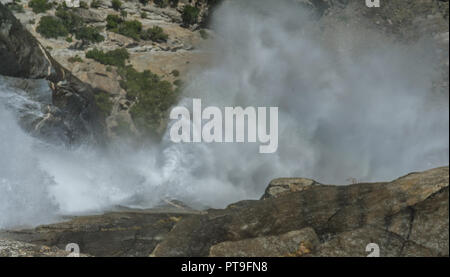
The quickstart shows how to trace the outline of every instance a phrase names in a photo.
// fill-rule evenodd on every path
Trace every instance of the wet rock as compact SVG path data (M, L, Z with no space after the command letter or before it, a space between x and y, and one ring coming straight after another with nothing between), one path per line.
M82 142L82 140L101 141L104 136L104 129L101 116L95 103L94 92L90 86L82 82L57 62L51 56L35 38L29 33L6 7L0 4L0 74L6 76L36 79L48 79L53 95L52 103L57 109L48 109L49 113L42 116L41 120L36 120L33 127L35 134L45 139L52 140L45 135L52 130L54 126L58 126L58 130L64 129L59 142L70 144ZM57 111L58 115L50 112Z
M204 211L193 210L181 202L169 199L153 209L141 210L118 207L115 211L103 215L76 217L66 222L41 226L34 229L0 232L0 239L9 239L41 245L55 246L63 249L67 243L78 243L82 253L98 256L260 256L367 256L366 246L374 242L380 247L380 256L449 256L449 250L449 196L448 192L449 167L442 167L422 172L409 174L391 182L355 184L346 186L320 185L311 185L302 190L286 192L275 197L237 202L224 209L211 209Z
M409 245L420 245L409 252L401 251L396 247L396 255L427 255L427 253L441 253L448 256L448 221L442 217L448 216L448 196L435 203L441 209L425 210L435 197L448 190L448 166L419 173L414 173L387 183L371 183L342 186L313 186L306 190L288 193L278 197L257 201L242 201L232 205L224 210L209 210L207 215L199 215L187 218L179 222L153 252L154 256L205 256L209 254L210 247L223 241L234 241L265 236L273 236L309 227L314 229L323 243L339 235L365 228L372 228L376 230L388 230L398 238L399 243L407 241ZM427 213L427 225L417 225L417 237L412 236L414 228L409 232L408 226L402 227L401 221L411 218L407 212L412 206L424 212L416 212L424 218ZM423 234L423 228L431 234L440 234L429 243L425 243L425 239L421 240L419 233ZM347 255L359 255L364 252L368 242L351 251ZM403 215L402 220L393 218ZM374 233L374 238L381 233ZM426 249L422 253L419 249Z

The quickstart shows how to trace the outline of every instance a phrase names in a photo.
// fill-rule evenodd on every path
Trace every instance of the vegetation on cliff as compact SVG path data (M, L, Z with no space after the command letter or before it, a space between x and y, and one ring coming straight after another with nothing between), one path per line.
M178 91L174 90L171 83L167 81L161 80L159 76L147 70L140 73L130 66L119 68L119 73L123 79L120 83L122 88L127 91L127 98L136 102L131 109L130 113L138 129L147 134L153 134L159 128L161 123L170 107L175 104L178 96Z
M198 21L198 17L200 13L200 11L197 7L189 5L186 5L183 10L182 13L182 17L183 23L187 26L194 24L196 24Z
M123 48L121 48L113 50L106 52L102 52L104 51L94 48L96 49L91 50L86 53L86 58L88 58L93 59L105 65L119 66L125 66L125 61L129 58L129 54L127 50Z
M48 10L50 10L53 6L53 4L49 2L47 1L49 0L31 0L29 3L29 7L31 7L34 13L38 14L39 13L44 13Z
M39 33L46 38L55 38L67 36L69 32L60 19L53 16L45 16L41 18L41 19L36 30Z
M69 33L75 35L75 38L87 42L91 42L96 43L104 41L104 37L101 35L99 30L95 27L85 25L82 18L66 8L62 7L58 7L55 13L56 17L52 16L46 16L42 17L37 27L37 31L46 38L56 38L69 35ZM72 41L70 37L69 42Z

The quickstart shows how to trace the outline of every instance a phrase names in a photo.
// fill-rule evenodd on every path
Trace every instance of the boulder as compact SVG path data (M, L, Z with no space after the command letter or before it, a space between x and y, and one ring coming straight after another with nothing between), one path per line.
M231 242L225 242L214 245L210 248L209 256L216 257L222 257L226 256L237 257L296 257L311 253L319 244L319 240L316 234L312 228L306 228L297 231L293 231L277 236L267 236Z
M223 210L209 210L207 215L199 215L183 219L172 230L153 252L154 256L207 256L212 246L224 241L235 241L266 236L274 236L309 227L314 229L322 242L327 242L340 235L367 227L382 230L387 230L399 238L399 242L407 241L409 245L419 245L425 251L406 252L396 248L396 255L426 255L430 253L448 255L448 197L437 197L448 192L448 166L419 173L413 173L393 181L385 183L368 183L343 186L313 186L306 190L288 193L275 198L256 201L242 201L234 204ZM365 252L365 246L372 241L368 240L361 245L345 255L357 256ZM424 223L410 227L412 208L415 216L420 215ZM429 208L432 203L440 208ZM374 233L374 238L381 233Z
M75 217L63 223L46 225L31 229L0 232L0 239L8 239L64 249L67 243L78 243L82 253L97 256L183 256L367 256L366 248L370 243L379 246L380 256L449 256L449 167L441 167L418 173L412 173L390 182L353 184L345 186L325 185L309 185L307 189L286 192L275 197L237 202L224 209L211 209L204 211L196 211L177 201L169 200L151 210L137 210L124 208L102 215Z
M270 183L261 199L276 198L282 195L292 192L302 191L310 188L314 185L320 185L320 184L311 179L301 178L280 178L272 181Z

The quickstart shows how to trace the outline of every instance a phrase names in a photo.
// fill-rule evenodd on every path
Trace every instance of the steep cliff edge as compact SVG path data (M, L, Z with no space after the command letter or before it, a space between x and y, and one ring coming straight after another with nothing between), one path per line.
M33 123L33 133L44 138L51 137L52 131L64 134L63 139L65 143L77 143L87 139L101 141L102 134L104 129L102 121L94 100L94 90L88 85L82 82L54 60L36 39L31 35L13 15L10 10L0 3L0 75L23 78L38 79L45 79L49 81L49 85L53 93L53 106L47 107L44 116L39 120Z

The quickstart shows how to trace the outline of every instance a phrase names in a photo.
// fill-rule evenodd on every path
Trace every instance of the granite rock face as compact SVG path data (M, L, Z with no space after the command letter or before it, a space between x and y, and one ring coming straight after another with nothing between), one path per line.
M29 79L45 79L49 81L50 88L53 92L53 103L43 111L44 115L32 124L32 133L45 139L51 137L52 133L62 134L62 142L67 144L78 143L88 139L101 141L104 132L103 121L94 100L95 90L90 86L82 82L58 63L15 17L7 7L0 3L0 75Z
M243 257L271 257L275 256L279 257L292 256L292 257L301 256L311 253L319 244L319 240L316 234L312 228L306 228L297 231L293 231L277 236L273 236L261 237L232 242L226 242L220 243L211 247L209 256L216 257L224 256Z
M41 246L22 242L9 240L0 240L0 257L76 257L87 257L88 255L66 251L60 249L56 247Z
M96 216L77 217L69 221L28 230L14 230L0 233L0 239L9 239L62 248L68 243L79 243L82 253L97 256L302 256L368 256L366 248L370 243L378 244L380 256L449 256L449 167L441 167L418 173L412 173L390 182L378 183L363 183L341 186L316 184L307 186L308 189L288 191L278 195L267 195L261 200L240 201L222 210L211 209L204 211L197 211L178 205L168 208L148 210L123 210ZM298 184L298 178L282 180L283 186ZM274 181L271 186L280 182Z

